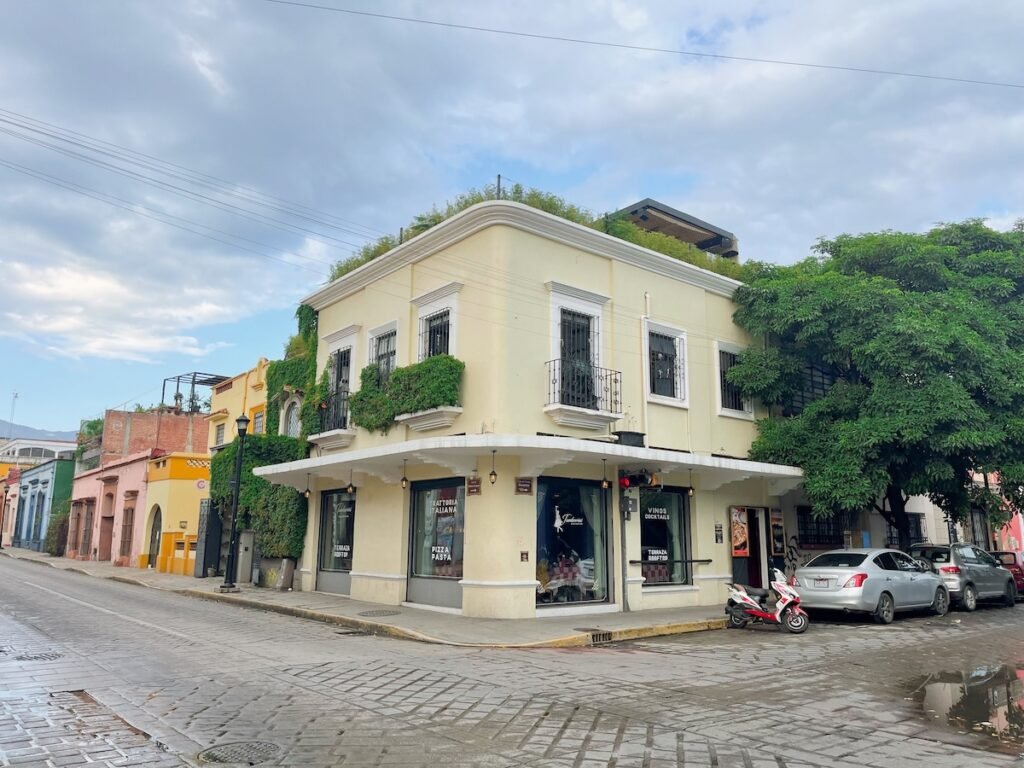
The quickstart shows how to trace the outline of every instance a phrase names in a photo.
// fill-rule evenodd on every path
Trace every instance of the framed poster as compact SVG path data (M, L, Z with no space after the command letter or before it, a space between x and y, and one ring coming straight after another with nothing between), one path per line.
M748 513L746 508L740 507L730 507L732 552L733 557L749 557L749 542Z
M771 554L774 556L781 556L785 554L785 535L783 513L781 509L770 509L770 522Z

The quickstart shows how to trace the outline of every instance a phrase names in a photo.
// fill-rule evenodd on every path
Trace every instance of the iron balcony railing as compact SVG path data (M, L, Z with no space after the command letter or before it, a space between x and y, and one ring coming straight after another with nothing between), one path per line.
M609 413L621 413L621 372L598 367L584 360L572 359L558 359L547 362L548 380L548 405L558 404Z
M348 428L348 405L349 393L347 388L330 393L324 403L321 429L325 431Z

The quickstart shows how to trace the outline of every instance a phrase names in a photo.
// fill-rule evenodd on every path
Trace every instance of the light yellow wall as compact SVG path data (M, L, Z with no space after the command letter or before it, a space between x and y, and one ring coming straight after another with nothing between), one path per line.
M219 424L225 424L224 443L230 443L236 435L235 421L243 412L252 420L256 413L266 409L266 370L269 363L265 358L260 358L255 367L230 379L231 386L225 389L228 381L214 388L211 394L211 413L208 418L209 426L208 446L212 447L216 446L216 429ZM249 425L250 434L254 428L254 424Z
M462 397L464 412L450 428L431 431L429 435L484 432L533 434L537 431L593 438L595 431L556 425L543 411L548 393L547 361L552 360L552 299L545 283L555 281L610 297L600 314L600 366L621 372L625 417L611 427L648 433L648 445L743 457L756 433L752 421L717 415L716 340L747 346L751 340L732 321L732 301L689 284L654 275L645 270L507 227L490 227L416 264L407 266L320 311L320 337L353 324L360 324L351 388L358 389L358 373L369 361L369 331L397 320L399 367L418 360L418 319L412 299L453 281L462 282L455 322L457 357L466 363ZM687 331L688 410L650 402L646 409L645 360L642 350L645 292L649 295L650 319ZM349 451L425 436L397 425L385 436L359 431ZM318 344L318 370L323 370L330 350L327 343Z
M209 470L205 469L206 477L182 477L171 479L164 470L155 470L166 475L162 478L153 476L154 469L153 465L160 460L152 460L150 464L150 474L147 486L146 506L147 536L148 532L149 513L155 505L159 505L162 512L162 531L167 532L174 532L197 535L200 501L209 497ZM186 523L186 528L181 527L182 520Z

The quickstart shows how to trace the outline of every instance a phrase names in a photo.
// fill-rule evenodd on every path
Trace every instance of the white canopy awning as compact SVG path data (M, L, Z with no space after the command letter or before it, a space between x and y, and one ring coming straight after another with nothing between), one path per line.
M490 468L477 466L478 458L497 450L499 455L512 455L520 457L520 476L538 476L557 466L572 462L599 466L605 460L614 467L643 469L663 473L681 470L692 470L700 490L715 490L727 484L754 478L763 478L769 482L768 495L781 495L800 486L803 479L802 471L796 467L740 459L623 445L598 441L553 436L502 434L475 434L418 439L359 450L346 450L324 456L255 468L253 472L273 483L287 485L303 491L307 486L308 478L328 477L347 484L352 473L371 475L389 483L398 483L402 474L402 463L435 465L459 476L469 476L476 470Z

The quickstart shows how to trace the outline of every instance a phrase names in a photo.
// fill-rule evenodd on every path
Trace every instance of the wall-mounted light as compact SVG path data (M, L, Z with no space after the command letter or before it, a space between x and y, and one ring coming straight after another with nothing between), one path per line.
M496 450L492 450L492 466L491 470L489 474L489 480L492 485L496 483L497 478L497 474L495 468L495 458Z
M610 487L610 482L607 478L606 465L607 459L602 459L603 464L602 477L601 488L604 490L608 490Z
M408 486L408 479L406 476L406 470L407 460L403 459L403 473L401 479L401 485L402 489L406 489Z
M353 481L353 471L354 470L350 469L350 481L346 489L346 493L350 494L354 494L356 490Z
M309 500L311 493L309 483L310 473L307 473L307 479L306 488L304 492L304 497Z
M692 472L692 467L689 471L689 485L687 493L689 497L693 497L694 495L693 479Z

